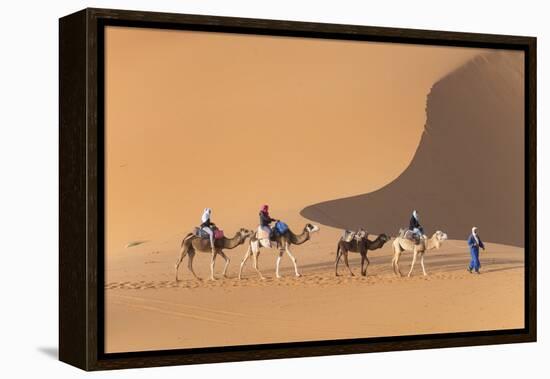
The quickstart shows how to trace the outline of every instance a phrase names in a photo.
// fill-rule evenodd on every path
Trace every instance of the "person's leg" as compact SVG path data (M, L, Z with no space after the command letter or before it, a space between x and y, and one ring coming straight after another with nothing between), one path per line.
M479 249L474 249L475 264L474 268L476 272L479 272L480 268L479 255Z
M419 244L422 237L422 234L420 230L421 229L415 228L413 230L413 237L415 241L416 244Z
M268 226L263 226L262 229L267 236L265 243L267 246L264 247L270 248L271 246L271 235L272 229Z
M472 272L473 268L474 270L475 262L475 255L474 250L475 249L471 248L470 249L471 258L470 263L468 267L468 271Z
M203 229L209 236L210 241L211 245L212 252L213 254L215 249L214 242L214 234L213 230L209 227L204 227Z
M480 257L479 259L480 250L478 248L477 255L477 259L478 271L480 271L481 267Z

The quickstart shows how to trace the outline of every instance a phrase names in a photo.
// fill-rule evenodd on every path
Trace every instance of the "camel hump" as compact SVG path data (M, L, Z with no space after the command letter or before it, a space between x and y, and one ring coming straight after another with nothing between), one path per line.
M193 233L188 233L182 240L182 241L181 245L182 247L185 242L186 241L191 237L195 236L194 235Z

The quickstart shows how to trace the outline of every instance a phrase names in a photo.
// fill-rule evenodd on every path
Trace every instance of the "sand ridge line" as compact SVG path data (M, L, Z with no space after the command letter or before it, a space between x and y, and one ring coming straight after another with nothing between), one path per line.
M227 311L220 310L198 306L191 305L175 302L171 302L155 299L144 298L135 296L122 295L116 294L110 294L109 296L116 298L125 299L134 301L135 300L145 302L151 302L159 304L172 305L176 305L178 306L196 310L214 313L218 313L224 315L237 316L242 317L246 317L247 315L242 313Z
M189 318L198 320L203 321L208 321L212 322L225 324L229 325L233 324L231 322L212 318L209 317L199 316L187 313L177 311L167 310L162 308L144 305L140 305L133 303L123 302L114 300L111 304L116 304L130 307L143 310L166 314L167 315L175 316L178 318Z

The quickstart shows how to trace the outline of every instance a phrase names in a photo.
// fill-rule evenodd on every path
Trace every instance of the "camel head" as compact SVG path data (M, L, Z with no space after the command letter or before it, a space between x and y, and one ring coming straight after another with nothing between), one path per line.
M448 239L448 238L447 234L443 232L438 230L433 235L431 239L434 242L432 242L436 248L439 248L442 242Z
M238 232L238 233L243 241L247 238L248 238L254 235L255 234L254 231L244 228L240 228Z
M304 231L306 231L310 233L314 233L319 231L321 229L318 226L308 223L305 226Z
M390 236L389 238L386 234L383 233L378 236L378 237L381 241L385 243L390 240Z

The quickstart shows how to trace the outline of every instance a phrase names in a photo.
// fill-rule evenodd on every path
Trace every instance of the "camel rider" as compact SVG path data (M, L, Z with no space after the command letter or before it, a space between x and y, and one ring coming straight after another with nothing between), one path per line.
M413 232L416 236L421 237L424 235L424 230L419 221L419 217L418 212L414 210L411 217L409 225L409 230Z
M209 235L210 242L212 250L212 253L214 253L214 232L213 228L215 225L211 220L211 216L212 210L209 208L205 208L202 215L201 220L201 226L200 224L201 229Z
M269 212L269 206L267 205L263 205L259 213L260 221L260 228L267 233L267 234L270 238L272 234L272 230L270 226L271 223L277 221L277 220L270 217Z

